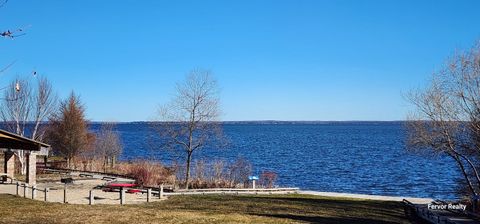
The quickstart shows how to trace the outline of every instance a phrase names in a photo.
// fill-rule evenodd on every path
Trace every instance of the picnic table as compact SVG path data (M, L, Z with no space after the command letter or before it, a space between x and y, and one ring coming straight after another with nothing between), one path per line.
M106 185L106 187L117 188L122 188L135 187L136 185L137 184L129 183L110 183Z
M133 183L129 183L113 182L114 183L110 183L106 184L103 188L103 191L107 191L105 192L112 191L120 191L124 189L125 188L133 188L137 186L137 185ZM134 189L130 189L126 192L131 193L136 193L141 192Z

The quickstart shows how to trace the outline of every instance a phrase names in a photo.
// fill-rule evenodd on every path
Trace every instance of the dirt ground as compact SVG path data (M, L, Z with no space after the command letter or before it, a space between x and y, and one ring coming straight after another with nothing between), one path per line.
M73 184L66 185L67 191L67 203L72 204L89 204L89 192L93 190L94 200L94 204L120 204L120 192L105 192L98 188L100 186L105 185L108 181L97 179L76 179ZM47 179L38 181L36 187L38 190L35 197L35 200L43 201L45 196L44 189L49 187L48 196L48 202L58 202L63 203L64 197L64 192L65 184L61 183L59 177L57 181L52 181L52 177ZM132 194L126 193L125 204L137 204L147 202L147 194L138 193ZM0 194L9 194L16 195L16 183L12 184L0 184ZM19 187L19 195L25 198L24 187ZM26 197L31 198L32 196L31 189L27 189ZM152 201L160 201L157 196L152 195Z

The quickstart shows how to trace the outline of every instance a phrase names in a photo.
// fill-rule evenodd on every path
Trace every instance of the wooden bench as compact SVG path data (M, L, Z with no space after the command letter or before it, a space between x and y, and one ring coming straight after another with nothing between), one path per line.
M84 177L93 178L93 174L88 174L83 173L79 174L80 177Z
M111 177L106 176L102 177L102 180L111 181L113 181L117 179L116 177Z

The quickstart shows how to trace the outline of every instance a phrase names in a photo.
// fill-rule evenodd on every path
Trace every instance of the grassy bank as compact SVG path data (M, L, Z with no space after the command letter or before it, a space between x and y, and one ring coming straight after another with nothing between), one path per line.
M114 223L196 223L282 223L303 222L326 223L408 223L404 217L401 203L365 200L359 200L340 198L331 198L303 195L259 196L189 196L173 197L166 201L140 205L129 205L125 206L113 205L68 205L53 203L46 203L16 197L9 195L0 195L0 223Z

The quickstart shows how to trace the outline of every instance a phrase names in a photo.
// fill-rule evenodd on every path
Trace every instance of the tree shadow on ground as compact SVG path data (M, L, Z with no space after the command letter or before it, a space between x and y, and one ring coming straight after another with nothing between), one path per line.
M399 223L397 222L392 222L380 220L364 218L357 218L335 217L329 217L313 216L301 215L281 214L249 214L252 215L276 218L287 219L298 222L318 223L327 224L336 224L340 223L359 224L366 224L364 223L373 224L388 224Z
M400 202L349 199L341 198L332 198L314 197L302 195L293 195L291 196L210 196L190 197L190 200L181 202L175 205L170 204L170 206L176 206L193 211L223 212L253 215L257 216L288 219L299 222L322 223L401 223L406 221L402 205Z

